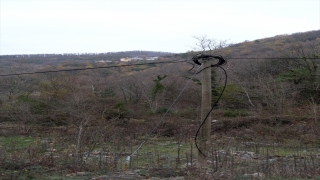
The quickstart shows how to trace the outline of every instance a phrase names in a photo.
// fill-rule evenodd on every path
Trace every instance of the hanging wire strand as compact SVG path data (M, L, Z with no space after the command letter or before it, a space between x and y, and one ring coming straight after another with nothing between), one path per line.
M150 132L146 137L145 139L131 155L127 156L126 160L127 162L130 161L130 157L134 155L142 146L145 142L147 142L150 137L159 126L162 122L166 116L173 106L183 93L186 89L194 77L202 66L203 65L199 66L197 70L196 71L187 82L185 86L183 88L179 94L167 110L163 115L162 117L156 125Z
M203 120L197 131L194 139L196 148L197 148L200 153L205 157L206 157L208 156L204 154L198 146L197 139L197 138L202 127L208 118L210 114L213 110L215 106L217 106L218 103L222 96L227 85L227 78L228 78L226 70L223 67L219 66L210 66L213 67L217 67L223 70L223 71L225 75L225 81L222 91L219 96L218 98L212 106L210 110L207 114L205 118ZM203 70L204 70L203 68L200 72Z

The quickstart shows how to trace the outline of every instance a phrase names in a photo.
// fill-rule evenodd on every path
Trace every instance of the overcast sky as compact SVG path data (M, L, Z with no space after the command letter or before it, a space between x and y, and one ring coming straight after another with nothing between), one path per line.
M220 40L228 40L233 43L270 37L281 34L289 34L297 32L302 32L320 29L320 0L0 0L0 55L17 54L76 53L94 53L119 51L142 50L173 52L185 52L195 47L195 40L192 36L204 36Z

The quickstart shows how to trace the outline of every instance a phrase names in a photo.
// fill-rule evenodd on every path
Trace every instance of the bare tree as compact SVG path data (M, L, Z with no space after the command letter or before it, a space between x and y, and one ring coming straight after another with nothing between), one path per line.
M227 40L218 40L210 38L209 38L205 35L201 36L195 36L192 38L196 39L196 47L194 49L197 51L211 53L216 53L218 49L219 50L228 46L228 44Z

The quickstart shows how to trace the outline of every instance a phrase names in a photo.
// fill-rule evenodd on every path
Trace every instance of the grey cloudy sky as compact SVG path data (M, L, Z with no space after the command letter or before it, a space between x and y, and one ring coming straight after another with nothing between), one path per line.
M193 49L195 42L194 36L204 36L220 40L228 40L233 43L270 37L281 34L288 34L320 29L320 0L0 0L0 55L15 54L71 53L93 53L119 51L140 50L175 52L185 52Z

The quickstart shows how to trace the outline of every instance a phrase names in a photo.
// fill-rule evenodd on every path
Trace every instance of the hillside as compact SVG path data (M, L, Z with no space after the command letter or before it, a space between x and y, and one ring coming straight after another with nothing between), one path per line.
M128 58L137 57L143 58L150 57L158 57L172 55L173 53L166 52L144 51L125 51L121 52L117 52L97 53L82 53L72 54L68 53L62 54L28 54L10 55L6 55L0 56L0 62L3 68L5 66L7 67L14 66L17 64L23 64L39 66L43 66L50 65L54 66L64 64L75 64L73 65L84 63L90 63L98 61L116 62L120 61L120 58L125 58L130 57Z
M66 53L64 54L28 54L12 55L8 55L0 56L0 70L2 74L15 72L16 73L40 71L46 69L54 70L65 69L80 68L102 66L119 64L121 58L135 58L142 59L139 61L144 61L155 57L164 60L168 58L164 58L170 56L174 53L165 52L147 51L124 51L122 52L93 53L71 54Z
M292 50L292 47L299 47L297 46L307 47L306 49L312 48L316 48L311 45L317 46L320 42L320 29L315 31L304 32L287 35L289 34L278 35L274 37L259 39L252 41L246 41L242 43L230 45L230 46L222 51L233 51L231 52L224 52L226 57L233 57L237 58L246 57L254 57L252 58L261 57L286 57L286 54L283 54L284 52ZM317 48L319 51L319 46Z
M290 52L298 51L290 55L298 55L298 57L302 56L301 52L299 52L298 48L303 48L308 51L313 51L319 52L320 34L320 30L313 30L315 31L302 32L291 34L287 34L277 35L273 37L264 38L251 41L246 41L239 43L233 44L229 44L223 41L222 42L227 44L222 48L218 47L218 49L212 51L207 53L217 54L221 55L227 59L238 58L263 58L284 57L288 57ZM179 56L186 58L185 57L191 58L193 54L198 53L195 51L191 51L187 53L183 53ZM218 44L215 39L206 39L209 40ZM303 53L308 53L307 51ZM203 44L206 45L206 43Z
M2 60L17 59L40 59L47 60L58 59L58 58L62 60L66 59L70 60L74 58L74 60L89 59L93 59L100 58L108 60L117 60L123 57L132 57L153 56L163 56L172 54L174 53L167 52L147 51L122 51L120 52L116 52L96 53L74 53L54 54L28 54L8 55L4 55L0 56L1 61Z

